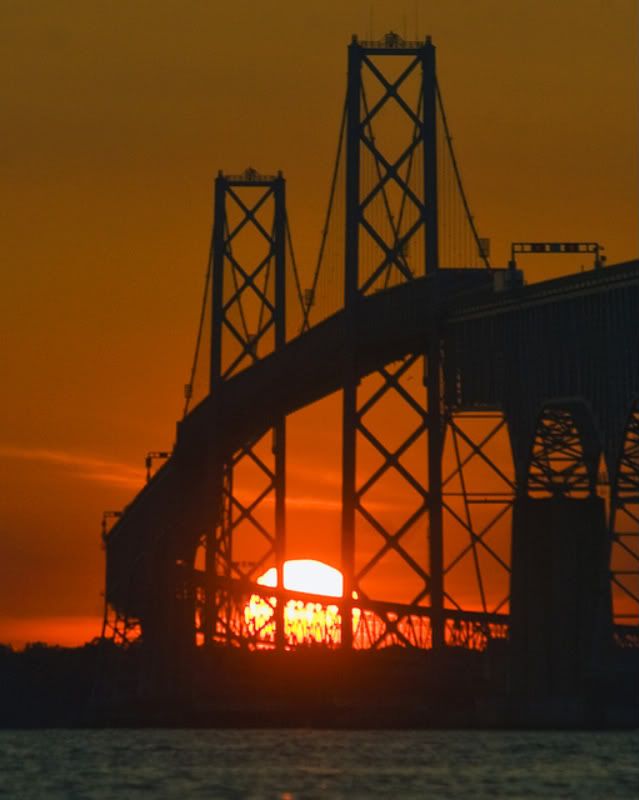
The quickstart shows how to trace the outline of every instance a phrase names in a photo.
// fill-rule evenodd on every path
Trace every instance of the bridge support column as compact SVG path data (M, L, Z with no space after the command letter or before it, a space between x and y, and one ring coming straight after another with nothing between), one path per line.
M558 496L545 499L520 498L515 501L513 519L511 604L511 687L514 695L540 701L578 695L593 664L593 656L605 643L595 641L596 619L601 602L602 572L607 569L601 558L607 536L604 501L595 495L581 500Z
M357 383L352 372L347 378L343 392L342 463L342 518L341 541L341 569L343 576L343 597L341 609L341 647L346 650L352 649L353 643L352 609L353 609L352 596L355 585L355 521L356 499L356 449L357 427Z
M273 487L275 498L275 517L274 540L275 564L277 575L277 583L280 588L284 588L284 566L286 555L286 510L285 506L286 494L286 436L285 417L278 421L273 431L274 469ZM285 604L284 599L278 599L275 611L275 643L277 649L284 650L286 645L285 618L284 610Z
M347 317L346 346L348 350L344 363L344 377L342 423L342 507L341 530L341 569L343 576L343 598L341 608L341 648L349 651L353 646L352 613L352 594L355 587L355 521L357 497L356 490L357 391L357 383L355 359L356 344L355 340L356 332L355 318L359 293L359 232L361 219L360 198L360 140L362 129L360 118L362 51L355 39L348 49L346 182L345 186L346 202L344 306Z
M428 479L429 559L432 639L432 648L437 650L445 647L444 618L444 578L442 488L443 426L441 380L441 356L439 335L434 325L429 342L426 370L428 437Z

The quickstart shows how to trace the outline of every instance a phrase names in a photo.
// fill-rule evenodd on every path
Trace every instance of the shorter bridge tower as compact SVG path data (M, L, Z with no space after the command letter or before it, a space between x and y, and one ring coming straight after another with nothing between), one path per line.
M250 167L240 175L218 175L215 184L215 204L212 251L212 312L210 390L215 408L223 383L284 345L286 336L285 285L286 231L285 182L281 172L274 176L260 174ZM211 489L222 499L219 520L214 530L203 535L202 543L205 554L204 578L197 597L197 633L204 642L231 643L247 640L251 633L244 630L232 588L234 580L255 581L268 567L275 566L280 587L282 583L285 544L285 474L286 420L282 415L268 432L263 432L226 457L217 485ZM283 646L282 602L275 609L277 642ZM247 486L238 491L236 477L246 470L252 473ZM267 402L267 398L255 398L260 402Z

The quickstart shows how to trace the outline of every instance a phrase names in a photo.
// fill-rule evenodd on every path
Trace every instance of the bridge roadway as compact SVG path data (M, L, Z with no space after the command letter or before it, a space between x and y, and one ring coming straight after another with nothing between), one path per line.
M607 366L621 352L625 400L598 393L606 403L626 408L633 393L639 394L639 260L536 284L497 291L495 287L506 271L448 270L360 299L352 313L339 312L224 383L217 393L206 398L178 425L174 454L130 503L107 537L107 600L122 613L143 618L167 563L191 562L200 536L214 525L218 515L222 464L228 455L269 429L277 419L339 390L350 369L361 377L408 353L425 352L434 319L440 323L444 342L446 400L453 408L505 408L514 437L515 462L520 472L537 405L545 399L586 396L590 404L591 382L581 380L586 373L605 375L606 381L615 380ZM517 404L526 408L526 422L517 422ZM571 366L570 359L581 359L591 367ZM589 337L600 344L595 352L589 351ZM617 431L619 420L607 426Z

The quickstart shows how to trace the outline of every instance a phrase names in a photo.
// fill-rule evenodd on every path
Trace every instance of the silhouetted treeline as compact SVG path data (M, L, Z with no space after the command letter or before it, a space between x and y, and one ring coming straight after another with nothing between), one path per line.
M34 727L81 724L93 692L100 647L98 641L78 648L53 647L38 643L29 644L23 651L14 651L8 645L0 645L0 727Z
M561 696L514 695L507 644L498 642L484 653L451 647L440 653L389 647L381 651L344 653L321 647L303 647L294 652L253 652L232 648L190 648L179 655L166 653L163 659L137 645L123 651L109 642L96 641L75 649L33 644L20 653L0 644L0 727L329 727L333 728L452 727L631 727L639 725L639 650L615 650L605 671Z

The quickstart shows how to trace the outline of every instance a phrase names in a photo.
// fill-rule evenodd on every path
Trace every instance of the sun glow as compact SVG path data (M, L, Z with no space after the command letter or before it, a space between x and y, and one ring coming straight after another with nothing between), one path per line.
M319 643L333 646L338 645L341 637L341 619L338 606L331 603L327 604L299 599L287 600L284 610L284 622L285 640L289 646ZM329 597L343 597L343 576L340 571L320 561L309 559L285 561L283 571L284 589ZM275 630L274 618L277 599L273 597L265 597L252 593L244 608L244 620L251 634L266 643L273 641ZM274 566L257 579L258 584L268 587L277 588L277 573ZM361 613L359 609L353 609L353 630L356 630ZM354 591L353 597L358 597Z

